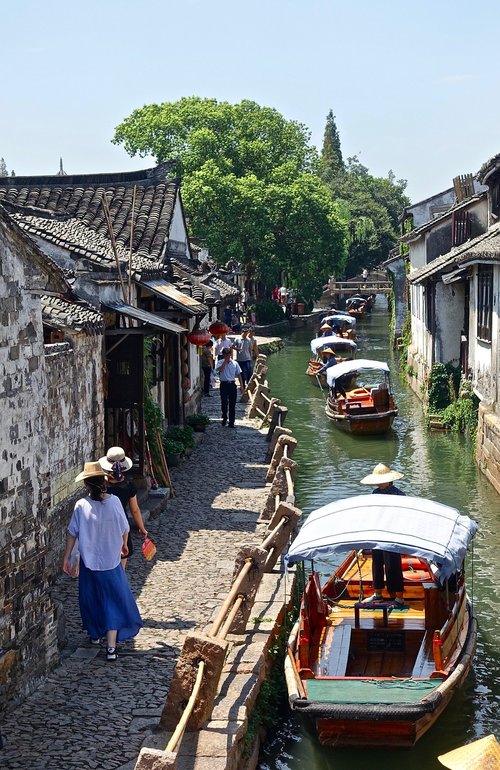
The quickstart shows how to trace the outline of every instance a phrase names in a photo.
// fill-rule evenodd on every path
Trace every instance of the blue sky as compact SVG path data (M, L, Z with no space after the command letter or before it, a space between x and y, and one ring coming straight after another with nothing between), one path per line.
M0 107L0 154L18 175L56 173L62 155L67 173L131 170L152 165L152 159L132 158L110 142L116 125L134 109L148 103L176 100L182 96L199 95L238 103L243 97L277 109L286 117L305 123L312 133L312 142L321 148L326 115L333 108L345 157L356 154L373 175L385 176L389 170L408 181L408 193L414 202L450 186L454 175L477 171L483 162L500 151L500 109L498 97L500 10L499 0L422 0L413 4L392 0L258 0L244 3L238 0L27 0L16 2L0 1L3 74Z

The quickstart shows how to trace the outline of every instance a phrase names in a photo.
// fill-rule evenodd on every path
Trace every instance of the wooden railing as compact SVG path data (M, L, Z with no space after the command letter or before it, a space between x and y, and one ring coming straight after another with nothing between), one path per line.
M245 633L256 595L264 573L273 571L301 517L301 511L295 507L295 492L294 481L298 465L291 459L297 443L284 424L288 410L276 398L272 398L266 378L268 369L265 356L259 355L251 378L247 385L244 396L249 402L249 415L260 421L259 429L268 424L267 440L269 447L266 458L269 465L266 479L271 485L260 520L268 523L261 545L245 544L241 546L236 558L232 585L206 635L200 634L188 634L178 660L160 723L164 729L174 729L165 751L142 748L134 770L145 770L152 766L175 770L177 753L186 729L196 731L210 718L229 646L228 635Z

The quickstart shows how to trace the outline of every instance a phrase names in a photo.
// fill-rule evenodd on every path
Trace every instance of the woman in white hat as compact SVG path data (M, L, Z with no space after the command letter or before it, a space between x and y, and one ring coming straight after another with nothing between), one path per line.
M77 501L68 527L63 562L63 571L71 575L70 557L77 537L79 542L80 561L79 580L79 601L82 624L93 644L99 644L101 638L106 637L108 662L116 660L116 643L135 637L143 624L121 563L121 555L127 553L127 540L129 525L118 497L107 494L105 474L98 462L87 462L75 481L83 481L88 494Z
M118 497L126 515L128 506L131 515L142 537L146 539L147 533L137 499L137 489L134 483L125 477L125 473L130 470L133 464L131 459L125 456L124 450L120 447L111 447L105 456L99 459L99 465L106 474L108 485L108 492ZM129 558L133 552L133 542L129 530L127 544ZM127 555L122 560L122 567L126 569Z
M404 582L400 554L377 549L372 549L372 579L374 594L365 600L366 604L383 601L382 593L384 588L384 584L387 583L387 589L391 598L393 609L402 609L404 605ZM362 479L361 483L367 485L374 485L373 494L404 495L406 494L394 485L393 481L403 478L403 474L392 470L387 466L381 463L375 466L373 472Z

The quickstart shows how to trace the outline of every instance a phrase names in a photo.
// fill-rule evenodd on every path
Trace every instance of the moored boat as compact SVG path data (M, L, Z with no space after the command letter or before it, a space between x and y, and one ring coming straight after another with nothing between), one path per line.
M322 319L322 324L327 324L331 326L339 336L341 336L345 338L354 340L356 335L355 333L356 319L348 313L342 313L336 312L333 314L329 314Z
M357 435L373 435L382 434L390 430L397 412L390 383L388 364L383 362L360 359L345 362L327 370L327 383L330 389L325 408L326 415L337 427ZM356 382L356 377L363 371L367 379L383 376L383 381L373 385L359 386Z
M311 573L302 598L299 618L290 635L285 671L291 709L313 720L320 742L333 746L375 746L410 747L435 723L469 672L476 643L477 624L465 586L464 557L478 525L447 505L417 497L361 495L332 503L309 514L286 557L287 563L328 558L343 552L349 554L322 587L317 572ZM368 603L362 601L372 593L371 553L374 548L401 554L404 582L404 605L396 609L386 593L384 601Z
M319 337L312 340L310 345L311 351L315 356L320 356L322 348L330 348L334 351L337 364L341 363L352 358L355 353L357 346L353 340L335 335L330 335L326 337ZM306 373L314 384L326 388L327 384L326 374L318 374L324 363L316 357L309 360Z

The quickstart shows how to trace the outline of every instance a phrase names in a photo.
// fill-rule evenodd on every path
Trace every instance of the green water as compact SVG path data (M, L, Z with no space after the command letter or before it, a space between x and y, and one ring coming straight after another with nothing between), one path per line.
M405 474L398 484L406 493L433 499L455 507L479 522L479 532L475 539L473 558L469 558L468 588L473 598L479 625L478 645L473 672L437 722L411 750L366 749L334 749L321 746L307 724L286 711L280 726L270 735L261 755L259 770L351 770L365 766L371 770L443 770L436 756L491 732L500 738L500 664L498 607L500 602L500 498L478 470L469 441L458 434L430 433L426 428L419 400L397 375L398 357L389 347L389 320L386 299L378 297L373 313L358 323L358 357L387 361L390 366L399 414L392 433L382 437L353 437L338 430L324 415L324 396L304 374L309 354L310 331L296 332L286 340L286 348L268 359L270 391L290 408L286 423L299 442L294 457L298 462L297 503L305 515L315 508L337 499L366 492L358 481L380 461Z

